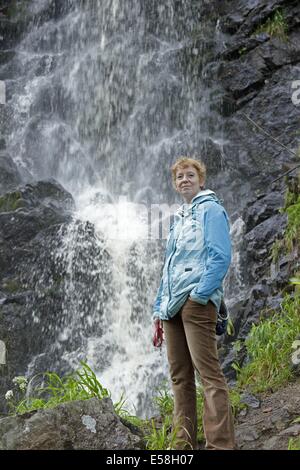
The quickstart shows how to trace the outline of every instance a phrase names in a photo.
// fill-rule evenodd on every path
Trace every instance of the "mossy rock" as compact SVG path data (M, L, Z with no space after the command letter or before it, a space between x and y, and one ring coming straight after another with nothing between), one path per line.
M2 287L8 292L11 294L13 294L22 290L22 287L19 280L15 279L12 279L5 282Z
M21 207L25 207L25 202L22 198L21 192L17 191L15 192L9 193L4 195L0 197L0 213L14 211Z

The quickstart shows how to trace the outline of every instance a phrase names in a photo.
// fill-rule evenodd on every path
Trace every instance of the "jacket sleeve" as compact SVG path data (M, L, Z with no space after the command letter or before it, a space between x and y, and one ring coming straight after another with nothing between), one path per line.
M163 284L163 279L162 277L160 284L153 307L153 312L152 316L153 320L157 318L160 318L160 307L162 294Z
M191 292L190 295L191 299L205 305L208 303L210 297L216 289L221 289L223 280L229 267L231 260L231 245L228 218L225 209L220 205L216 203L209 203L205 209L204 218L204 241L207 251L207 259L205 268L199 282Z
M162 298L163 288L163 273L161 279L161 280L153 306L153 312L152 316L153 320L157 318L160 318L160 307ZM164 266L168 255L169 255L172 243L171 238L172 233L174 228L174 222L170 225L170 229L166 243L163 265Z

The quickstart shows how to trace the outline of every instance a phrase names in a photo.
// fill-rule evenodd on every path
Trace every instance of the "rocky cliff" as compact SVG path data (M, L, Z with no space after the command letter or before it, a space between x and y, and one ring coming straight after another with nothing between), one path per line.
M224 184L229 185L233 206L240 207L244 223L241 250L241 274L246 288L241 299L231 309L236 331L235 338L225 338L222 352L229 353L222 364L228 376L234 377L231 363L236 354L227 345L233 339L244 339L249 331L251 324L257 322L261 312L278 308L290 276L299 270L299 247L289 254L282 249L276 262L272 258L272 247L275 241L282 239L287 222L286 214L278 212L285 204L285 193L289 190L299 194L299 184L296 170L287 176L288 180L279 177L297 165L299 152L299 105L292 98L295 88L295 81L299 79L300 45L300 13L298 1L231 1L222 3L218 26L222 41L222 50L218 52L216 75L223 89L221 112L224 118L224 132L229 143L224 148L227 165ZM247 358L240 353L240 362ZM214 4L216 11L220 2Z

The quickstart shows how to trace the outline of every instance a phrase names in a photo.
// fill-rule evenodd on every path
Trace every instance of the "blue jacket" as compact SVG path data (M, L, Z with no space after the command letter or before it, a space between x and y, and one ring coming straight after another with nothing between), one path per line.
M165 320L172 318L181 308L189 296L196 302L206 305L210 299L219 311L220 306L223 295L222 283L231 262L231 244L229 230L229 223L227 213L212 190L202 190L192 199L191 204L183 204L174 215L174 222L171 226L167 241L164 265L162 277L153 308L153 319L158 318Z

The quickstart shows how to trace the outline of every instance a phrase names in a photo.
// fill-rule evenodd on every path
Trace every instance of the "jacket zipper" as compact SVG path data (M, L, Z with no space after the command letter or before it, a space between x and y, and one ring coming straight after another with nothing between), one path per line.
M170 276L169 269L172 258L174 255L176 250L176 246L175 237L173 239L173 246L172 248L173 250L168 262L167 270L168 278L168 300L166 313L167 313L168 318L170 318L168 314L168 308L170 301L171 297L170 284ZM174 237L175 230L175 226L174 229L173 235Z

